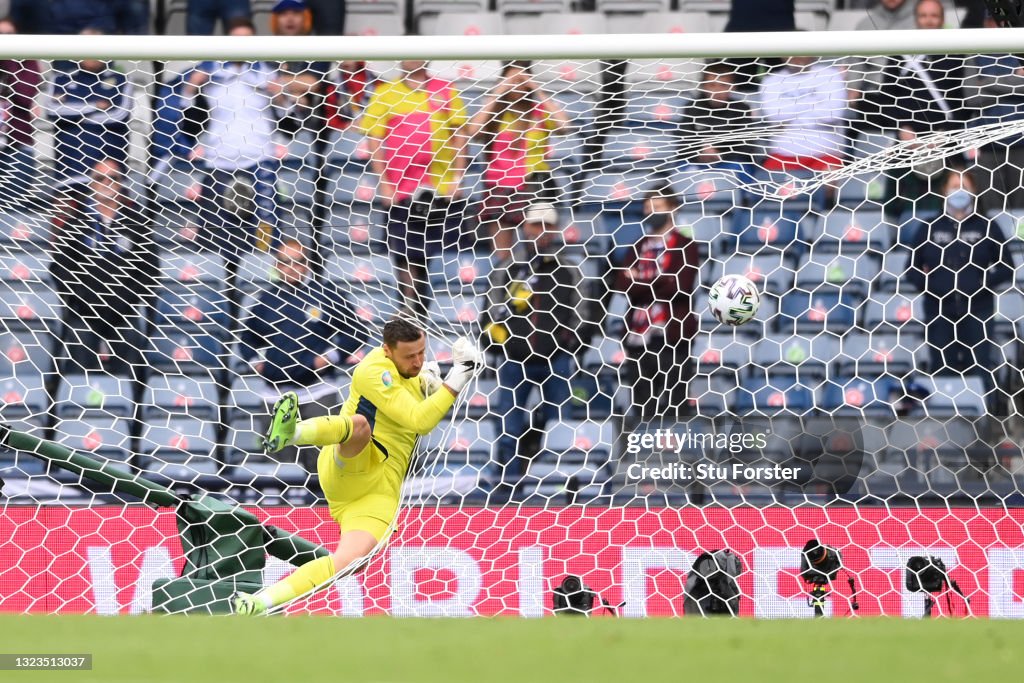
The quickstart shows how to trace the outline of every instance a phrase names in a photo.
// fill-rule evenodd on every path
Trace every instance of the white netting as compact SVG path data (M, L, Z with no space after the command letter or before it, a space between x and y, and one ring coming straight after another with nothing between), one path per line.
M297 387L304 418L336 412L348 394L351 370L380 340L382 324L398 315L419 322L429 335L428 356L449 368L453 339L466 334L486 346L488 366L422 445L408 477L396 538L363 573L296 607L352 613L542 615L558 578L573 572L632 614L682 614L682 579L701 549L730 547L745 558L743 614L800 615L809 609L781 574L798 570L802 543L814 535L839 548L861 579L863 613L917 613L894 573L915 553L941 556L984 614L1019 614L1013 576L1019 567L1020 425L1015 419L1021 383L1017 327L1024 312L1016 266L1024 217L1021 62L1015 55L796 58L746 64L744 60L329 62L11 62L1 76L6 144L0 152L0 340L2 419L13 428L117 464L181 497L205 493L331 548L339 534L318 488L313 447L265 457L258 444L275 398ZM20 611L143 610L153 580L175 576L184 562L170 510L152 513L121 493L19 448L0 453L3 494L0 607ZM725 274L746 275L762 290L755 321L735 328L719 325L707 307L707 288ZM272 562L262 576L268 584L287 572ZM57 565L62 587L38 584Z

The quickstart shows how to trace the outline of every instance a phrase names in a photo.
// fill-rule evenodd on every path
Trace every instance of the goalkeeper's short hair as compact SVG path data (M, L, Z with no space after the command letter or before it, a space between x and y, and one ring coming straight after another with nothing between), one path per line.
M396 347L399 342L410 342L417 341L425 335L424 330L414 323L407 319L403 318L395 318L385 324L383 330L383 341L385 345L392 348Z

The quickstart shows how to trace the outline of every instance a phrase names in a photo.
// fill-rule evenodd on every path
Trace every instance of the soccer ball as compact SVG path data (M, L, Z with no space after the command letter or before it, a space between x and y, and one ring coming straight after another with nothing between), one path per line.
M739 275L726 275L721 278L711 287L709 297L709 308L716 319L722 323L735 326L749 322L755 315L760 305L760 294L755 284L745 276Z

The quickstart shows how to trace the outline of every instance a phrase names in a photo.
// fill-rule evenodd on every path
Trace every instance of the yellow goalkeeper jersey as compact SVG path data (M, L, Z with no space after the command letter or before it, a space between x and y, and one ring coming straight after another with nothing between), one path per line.
M363 415L369 423L372 435L371 445L374 451L366 464L369 469L382 462L387 469L398 472L403 478L407 470L418 436L427 434L437 426L454 403L455 398L449 390L442 389L427 397L423 394L420 377L405 379L398 372L393 362L385 356L383 348L377 348L370 352L354 369L350 395L340 411L344 415Z

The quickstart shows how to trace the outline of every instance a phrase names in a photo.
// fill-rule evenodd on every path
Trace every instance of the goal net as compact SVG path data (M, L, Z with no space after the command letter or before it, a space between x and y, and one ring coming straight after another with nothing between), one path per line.
M683 615L688 573L702 552L729 548L739 559L740 614L764 617L812 616L814 587L824 614L917 615L955 582L971 600L936 600L940 614L1023 617L1019 396L1024 293L1017 278L1024 213L1024 60L1007 52L1020 34L994 29L991 40L959 31L875 34L772 36L761 58L719 36L569 37L559 46L503 39L357 39L343 44L232 38L192 42L75 39L48 52L29 42L12 43L0 74L0 419L0 607L3 611L130 613L224 600L223 585L267 586L292 571L289 561L333 549L340 534L318 482L318 448L302 447L267 457L259 444L276 397L294 389L304 418L336 413L349 394L352 368L380 343L383 323L403 317L427 330L429 359L449 369L453 340L466 335L483 346L488 364L437 428L419 439L391 540L365 569L286 609L352 615L547 615L562 578L573 575L627 616ZM753 321L736 327L720 323L707 303L710 286L727 274L749 278L761 296ZM804 546L814 538L842 555L840 570L800 577ZM914 556L942 559L944 582L907 582L906 564ZM154 589L183 578L189 589L169 597Z

